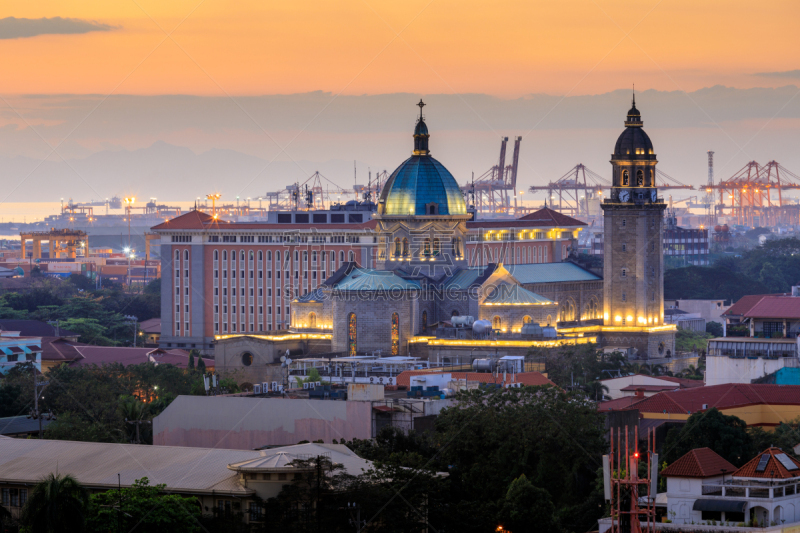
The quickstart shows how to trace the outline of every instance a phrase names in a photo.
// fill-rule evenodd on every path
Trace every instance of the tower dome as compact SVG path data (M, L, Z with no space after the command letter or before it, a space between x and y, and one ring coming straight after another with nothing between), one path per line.
M378 214L386 216L467 215L466 205L460 189L454 177L444 166L431 156L428 147L429 133L422 114L422 108L425 104L420 100L420 115L414 131L414 149L410 158L405 161L392 173L384 186L379 199Z
M642 128L643 124L640 113L635 104L635 95L634 95L631 109L628 111L627 118L624 124L626 128L617 139L613 155L615 159L635 158L638 155L648 155L653 154L653 145L649 137Z

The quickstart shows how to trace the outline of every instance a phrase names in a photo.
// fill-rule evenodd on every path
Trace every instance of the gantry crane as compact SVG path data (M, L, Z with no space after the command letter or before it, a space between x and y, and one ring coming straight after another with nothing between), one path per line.
M522 137L518 136L514 141L514 148L511 165L505 166L508 137L501 137L501 143L500 154L498 163L476 179L473 177L472 182L460 187L465 195L472 195L475 209L477 215L483 217L507 216L516 213L518 209L516 188L519 159L520 145Z

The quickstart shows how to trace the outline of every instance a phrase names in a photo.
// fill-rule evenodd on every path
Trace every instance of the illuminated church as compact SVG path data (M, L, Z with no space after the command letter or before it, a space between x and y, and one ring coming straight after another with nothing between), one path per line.
M641 128L641 120L634 104L613 154L614 180L613 197L605 202L606 244L614 251L605 255L606 280L568 261L529 265L499 261L471 267L465 249L471 226L498 222L475 220L453 175L431 155L429 130L421 111L414 130L412 155L391 174L378 197L375 234L378 245L373 268L364 268L353 262L342 267L321 286L292 302L293 324L303 325L309 316L332 325L331 350L353 355L378 351L385 355L407 355L412 342L441 335L441 328L450 326L453 316L468 316L491 323L495 340L525 341L524 333L557 326L559 333L595 339L603 345L638 348L652 355L674 351L673 326L663 327L662 258L659 242L664 203L656 197L652 175L656 163L650 140ZM543 217L541 212L517 220L499 222L512 227L528 218ZM565 315L570 300L578 312ZM580 304L576 305L571 291L578 291ZM481 238L491 238L491 232L480 231Z

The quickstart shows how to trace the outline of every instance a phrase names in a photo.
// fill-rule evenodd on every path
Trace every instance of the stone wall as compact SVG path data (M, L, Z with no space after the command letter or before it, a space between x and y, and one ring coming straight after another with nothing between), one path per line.
M501 320L501 329L510 332L519 332L523 325L525 316L531 317L531 322L542 326L555 325L555 319L557 311L557 305L532 305L528 306L520 305L480 305L478 319L493 321L494 316L499 316Z
M526 289L550 300L558 303L558 309L552 314L555 320L561 321L562 314L568 314L567 307L574 309L573 318L564 322L581 322L589 320L601 320L603 309L603 280L593 280L591 281L579 281L544 283L529 283L521 285ZM594 315L590 309L596 309Z
M392 314L396 312L399 316L399 355L408 354L408 339L412 337L417 327L419 304L416 298L406 294L398 295L356 292L332 296L333 320L332 351L348 352L349 317L352 312L356 315L357 337L357 352L362 353L380 350L384 356L391 355L391 344Z
M621 350L629 348L634 348L637 350L639 357L657 358L665 356L669 354L675 356L675 331L655 332L623 331L618 332L614 331L601 332L598 339L601 347L606 348L618 348Z
M280 358L288 350L293 353L304 354L327 353L331 351L330 341L326 339L290 340L275 341L247 336L240 336L221 340L217 342L215 349L215 370L222 376L234 378L237 382L259 383L267 381L282 381L280 363Z

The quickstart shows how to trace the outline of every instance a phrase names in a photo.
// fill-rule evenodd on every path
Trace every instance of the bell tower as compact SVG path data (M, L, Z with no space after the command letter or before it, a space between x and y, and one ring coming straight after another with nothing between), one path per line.
M635 97L624 124L626 128L618 138L611 160L613 181L610 197L601 204L604 213L604 326L631 327L650 327L663 325L663 214L667 205L658 196L655 178L657 160L650 137L644 132L641 115L635 104Z

